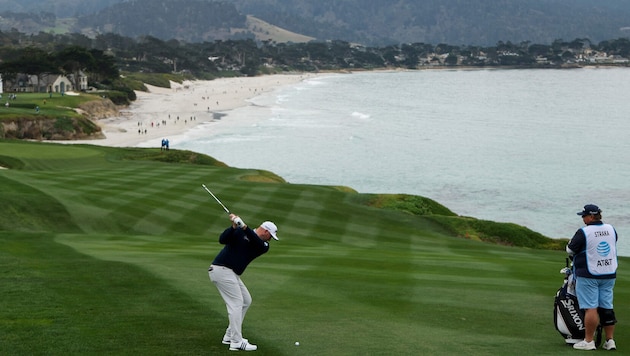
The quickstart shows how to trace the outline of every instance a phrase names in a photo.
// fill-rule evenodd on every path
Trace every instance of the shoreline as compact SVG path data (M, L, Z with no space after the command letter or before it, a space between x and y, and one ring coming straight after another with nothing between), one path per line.
M249 100L262 94L271 92L281 87L296 84L308 79L332 75L352 74L365 71L356 70L352 71L324 71L315 73L305 72L274 74L249 77L220 78L212 80L194 80L181 83L171 82L171 88L163 88L145 84L148 91L136 91L137 99L128 106L120 110L117 116L92 120L100 127L105 138L98 138L83 140L54 140L46 142L69 144L86 144L115 147L160 147L162 139L182 135L199 125L217 121L235 109L252 105ZM418 70L473 70L504 69L506 68L485 68L441 67L423 68ZM408 70L397 68L383 68L370 71L375 72L395 72Z
M293 74L276 74L253 77L223 78L199 81L186 81L182 83L171 82L171 88L164 88L147 85L148 92L136 91L137 99L127 107L120 110L118 116L92 120L100 126L105 138L88 140L54 141L49 142L69 144L88 144L115 147L147 147L149 142L155 141L155 147L160 147L162 139L181 135L201 124L218 121L232 110L250 105L249 100L253 98L285 86L296 84L308 79L333 73L295 73Z

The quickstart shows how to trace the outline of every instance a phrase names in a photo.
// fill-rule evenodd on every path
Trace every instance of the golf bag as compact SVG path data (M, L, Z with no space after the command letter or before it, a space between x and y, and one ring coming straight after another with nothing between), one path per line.
M566 344L574 344L585 338L585 315L584 310L580 308L575 292L575 281L572 269L569 264L569 259L567 258L565 267L560 271L565 277L562 285L557 291L554 302L554 323L556 330L564 337ZM602 327L598 325L594 339L597 346L601 343Z

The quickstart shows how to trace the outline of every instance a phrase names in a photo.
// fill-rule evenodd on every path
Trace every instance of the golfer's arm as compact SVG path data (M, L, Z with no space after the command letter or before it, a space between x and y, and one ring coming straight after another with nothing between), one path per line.
M227 244L234 239L235 234L236 230L232 227L230 227L223 231L219 237L219 242L222 244Z

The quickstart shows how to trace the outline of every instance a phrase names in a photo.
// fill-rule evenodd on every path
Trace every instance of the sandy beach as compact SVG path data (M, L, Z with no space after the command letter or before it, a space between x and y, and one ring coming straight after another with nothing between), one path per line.
M163 88L147 85L148 92L136 92L138 98L130 106L121 110L119 116L95 120L107 138L90 140L58 141L64 143L80 143L116 147L135 147L142 143L155 140L156 147L160 147L161 139L179 135L202 123L216 120L230 110L249 105L249 99L287 85L295 84L318 75L310 73L300 73L298 74L282 74L253 77L229 78L222 78L209 81L187 81L183 83L171 83L171 88Z

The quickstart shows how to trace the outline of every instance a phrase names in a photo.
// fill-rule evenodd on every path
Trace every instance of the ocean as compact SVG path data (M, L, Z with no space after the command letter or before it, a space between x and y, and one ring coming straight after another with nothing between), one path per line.
M550 237L569 238L583 223L577 213L586 203L596 203L603 211L604 221L613 224L619 233L619 255L630 256L630 156L628 96L630 89L630 68L603 68L597 69L537 70L434 70L351 73L317 77L252 99L249 106L228 112L219 120L205 123L172 140L174 147L208 154L234 167L266 169L292 183L344 185L363 193L401 193L425 196L439 202L458 214L482 219L520 224Z

